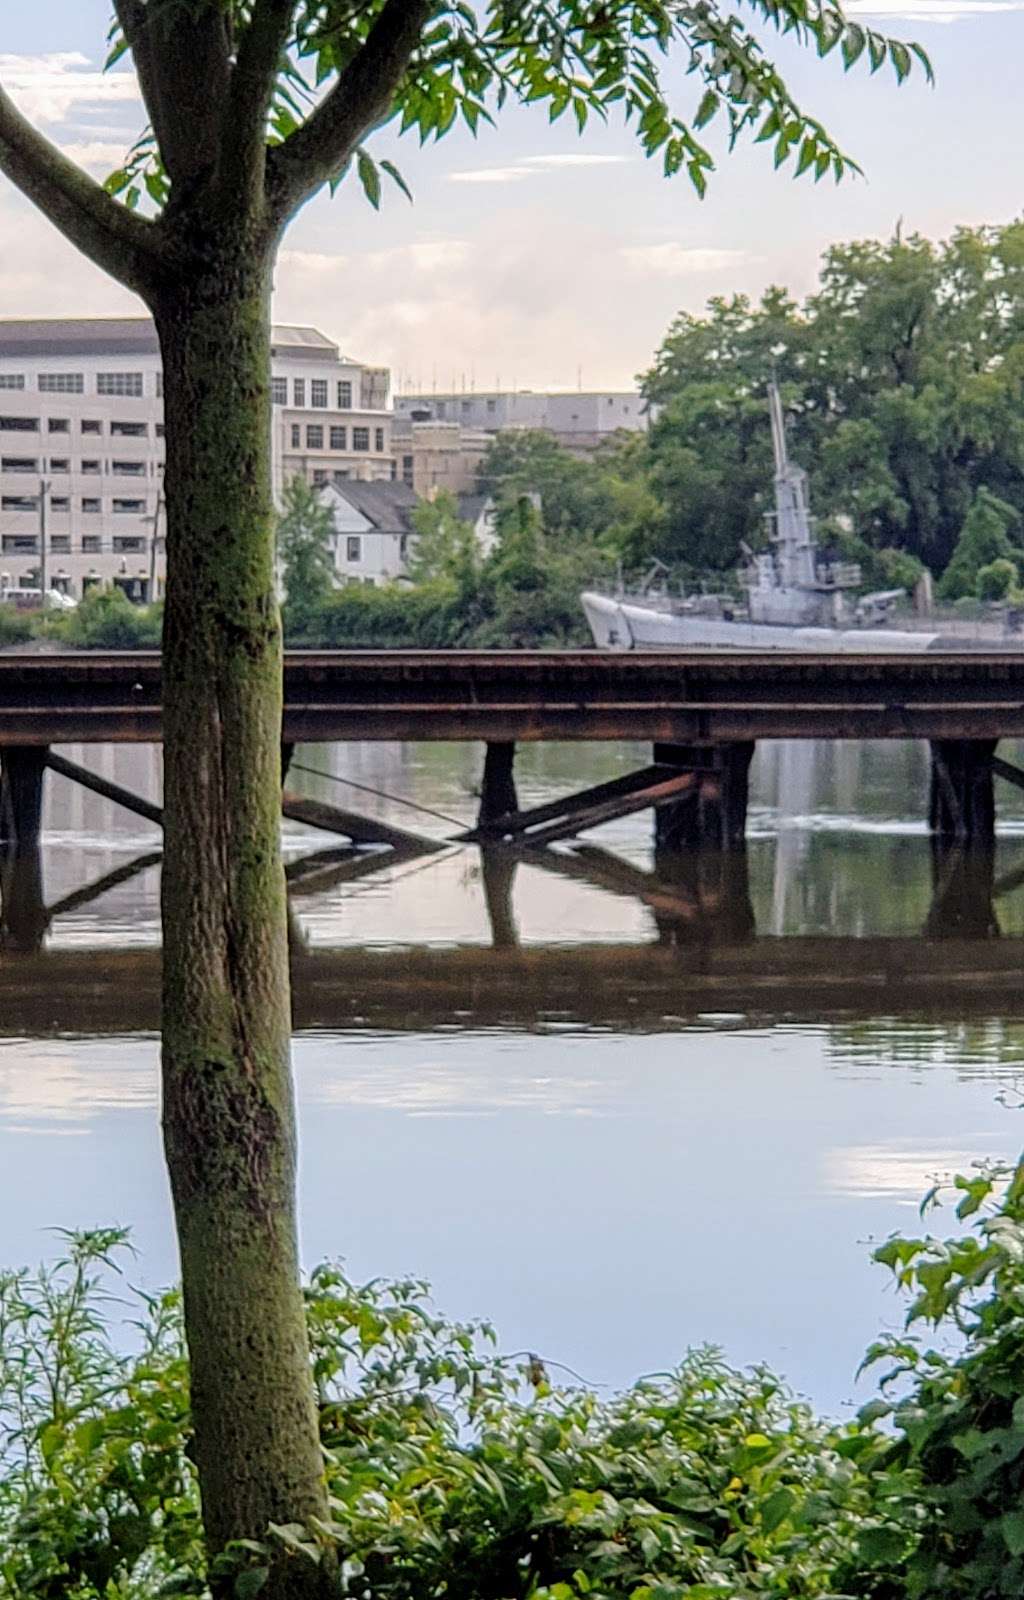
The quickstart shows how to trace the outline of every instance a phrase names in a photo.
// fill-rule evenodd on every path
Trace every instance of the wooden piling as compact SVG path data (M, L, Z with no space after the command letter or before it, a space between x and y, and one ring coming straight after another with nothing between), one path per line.
M655 744L653 757L658 764L693 773L696 782L683 798L675 804L659 807L655 814L655 845L659 851L733 849L743 843L749 794L749 771L754 749L752 740L707 747Z
M987 844L995 840L995 806L993 780L995 740L938 740L931 742L931 779L929 805L929 827L936 837L947 842Z
M515 743L508 741L493 741L486 744L478 817L478 825L484 832L497 818L518 812L519 807L514 775Z

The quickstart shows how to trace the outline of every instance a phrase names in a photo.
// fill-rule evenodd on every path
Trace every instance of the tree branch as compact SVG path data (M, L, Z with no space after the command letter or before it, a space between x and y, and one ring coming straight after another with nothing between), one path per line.
M231 87L224 110L222 145L222 168L223 186L254 201L262 198L265 175L266 149L266 124L281 60L289 42L297 0L256 0L251 16L242 36L231 75Z
M433 0L387 0L360 51L341 72L332 90L299 128L285 142L268 150L268 196L274 217L281 222L344 166L363 137L390 109L394 95L434 7Z
M143 96L164 166L173 186L190 187L216 170L220 151L221 116L229 93L231 66L225 9L215 0L201 0L188 5L173 0L114 0L115 12L134 59Z
M162 260L156 225L128 210L54 146L21 114L8 95L0 87L0 169L70 241L102 269L144 297L157 280Z

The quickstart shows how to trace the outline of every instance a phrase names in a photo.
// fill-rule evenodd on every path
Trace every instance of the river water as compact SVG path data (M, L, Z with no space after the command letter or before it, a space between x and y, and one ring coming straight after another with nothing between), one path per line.
M1024 796L1002 791L995 879L962 910L958 885L941 878L938 910L925 814L928 769L917 745L762 745L754 761L746 864L724 876L651 858L649 813L595 831L584 850L558 845L547 868L459 846L359 875L336 853L305 874L293 864L334 841L289 825L286 852L293 868L303 1256L342 1255L355 1276L408 1273L428 1277L444 1310L494 1319L506 1349L532 1349L601 1385L670 1365L690 1344L716 1343L737 1363L766 1359L820 1405L837 1412L866 1396L853 1373L878 1329L900 1325L901 1305L869 1258L870 1242L917 1223L915 1204L933 1177L1018 1149L1024 1068L1024 1002L1016 984L1024 953ZM128 868L159 850L158 831L60 778L49 778L42 858L43 900L53 914L40 957L0 957L0 1267L37 1261L56 1250L52 1227L129 1224L138 1250L134 1277L152 1287L175 1275L174 1247L159 1142L155 1013L159 867ZM299 749L289 786L439 838L475 817L478 747L364 745ZM642 748L546 746L519 752L520 800L537 802L644 763ZM65 751L138 793L159 797L159 753L145 746ZM89 901L77 892L110 876L109 887ZM420 813L351 785L417 802ZM967 938L993 924L1001 937Z

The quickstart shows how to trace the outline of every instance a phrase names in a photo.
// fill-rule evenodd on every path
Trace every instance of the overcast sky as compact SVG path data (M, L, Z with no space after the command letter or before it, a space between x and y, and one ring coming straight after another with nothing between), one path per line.
M707 199L698 201L682 176L668 181L634 149L629 132L617 125L576 140L567 121L549 128L545 114L518 109L476 140L460 130L435 146L381 135L373 149L394 156L414 194L413 205L391 188L378 215L353 183L311 205L292 227L276 274L276 318L314 323L359 359L391 366L399 387L627 386L646 365L676 311L699 309L710 295L758 291L776 281L801 294L813 286L819 254L832 240L889 234L896 222L938 238L958 224L1002 223L1024 211L1024 134L1020 82L1024 50L1023 0L853 0L878 26L925 44L936 67L937 87L929 90L920 74L898 91L891 77L842 74L837 60L821 63L784 43L776 52L796 93L862 165L866 177L836 186L775 174L765 146L722 157ZM113 168L144 121L130 72L101 75L110 0L5 0L0 28L0 80L49 134L99 174ZM0 179L0 315L108 314L141 309L135 300L82 259ZM680 107L692 106L692 85L680 77Z

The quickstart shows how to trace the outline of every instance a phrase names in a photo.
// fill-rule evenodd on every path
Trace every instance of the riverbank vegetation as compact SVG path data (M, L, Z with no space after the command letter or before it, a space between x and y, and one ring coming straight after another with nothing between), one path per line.
M489 555L476 549L449 496L416 514L419 539L434 557L377 593L355 585L332 594L327 583L312 607L286 606L286 626L294 642L359 645L571 644L588 642L577 600L581 587L641 575L656 562L669 582L729 587L744 548L764 546L774 466L764 393L773 375L781 383L793 458L807 469L822 545L862 566L865 588L912 590L927 567L940 601L968 609L979 602L1021 603L1024 547L1024 221L1000 227L962 228L937 245L917 235L834 246L823 256L818 289L802 302L773 287L756 303L744 296L715 297L702 314L677 317L640 384L651 418L649 433L614 438L587 458L577 457L543 432L511 432L497 436L480 468L477 489L495 503L497 546ZM523 499L532 507L533 528L524 536Z
M530 1352L501 1357L490 1326L450 1323L435 1311L424 1285L413 1280L354 1286L335 1264L318 1267L304 1290L329 1494L327 1517L269 1527L264 1537L232 1544L207 1571L193 1459L187 1366L177 1292L144 1297L125 1288L126 1238L117 1232L68 1235L63 1259L39 1272L0 1276L0 1595L11 1600L154 1600L156 1596L230 1594L245 1600L263 1593L274 1557L332 1572L323 1593L387 1600L602 1600L837 1600L1008 1600L1024 1587L1024 1514L1019 1503L1024 1436L1024 1348L1019 1309L1024 1288L1024 1177L1021 1170L978 1170L954 1183L962 1227L952 1238L891 1238L874 1253L910 1297L907 1332L869 1350L866 1365L882 1372L878 1395L851 1421L819 1419L766 1369L733 1372L713 1350L692 1351L679 1366L606 1398Z

